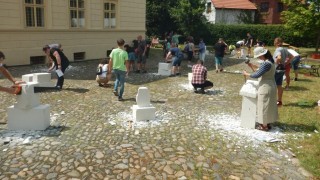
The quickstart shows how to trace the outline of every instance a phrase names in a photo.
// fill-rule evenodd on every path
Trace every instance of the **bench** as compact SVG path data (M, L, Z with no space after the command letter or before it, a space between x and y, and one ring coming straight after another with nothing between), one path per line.
M301 58L299 66L300 69L305 69L309 71L310 75L312 75L313 74L318 76L318 77L320 76L319 73L320 65L310 65L306 64L308 60L305 58Z

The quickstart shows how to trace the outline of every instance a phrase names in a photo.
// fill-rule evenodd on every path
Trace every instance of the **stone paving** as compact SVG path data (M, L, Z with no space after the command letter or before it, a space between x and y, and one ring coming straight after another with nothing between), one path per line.
M119 102L112 92L112 88L100 88L94 80L97 61L72 63L72 67L66 74L65 86L62 91L41 93L41 103L51 104L51 125L46 131L8 131L6 124L6 108L14 103L14 96L1 93L0 122L0 135L1 139L0 154L0 179L172 179L296 179L308 179L312 176L300 166L298 160L288 153L273 150L285 146L285 140L272 144L254 140L253 135L260 132L255 131L249 136L238 135L236 131L247 131L242 128L232 132L226 128L217 128L214 122L237 122L241 108L241 97L238 92L244 81L242 75L229 73L217 73L211 68L208 76L214 83L214 88L205 95L196 94L188 88L187 72L191 71L186 66L186 61L183 62L183 71L182 76L170 78L156 75L157 69L156 64L162 59L152 55L149 59L149 68L147 74L130 74L125 87L124 102ZM156 108L156 120L136 123L132 122L132 115L131 106L135 104L135 96L139 86L145 86L149 88L151 95L151 102ZM10 67L11 72L17 77L32 72L44 71L46 67L38 66ZM244 66L242 61L236 62L230 59L226 62L231 70L238 70ZM8 81L1 79L0 83L9 85ZM208 66L213 67L213 62L205 62ZM230 123L226 127L234 125Z

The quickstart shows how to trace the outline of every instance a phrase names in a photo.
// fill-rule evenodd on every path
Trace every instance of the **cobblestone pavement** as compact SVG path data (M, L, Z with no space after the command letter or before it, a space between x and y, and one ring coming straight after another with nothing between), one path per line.
M210 68L209 77L214 83L214 88L205 95L196 94L187 88L188 84L186 74L189 70L183 61L183 76L170 78L154 75L157 71L156 63L160 60L151 56L147 74L130 74L127 80L124 97L125 101L119 102L112 92L112 88L99 88L94 80L97 61L73 63L71 69L66 73L65 88L60 92L48 92L40 94L41 102L51 104L51 125L46 131L8 131L6 124L6 108L14 103L13 96L1 93L0 119L3 123L0 127L1 144L0 149L0 179L248 179L308 179L311 175L299 166L299 162L293 157L282 153L273 151L268 143L257 141L248 136L243 136L225 128L216 128L212 122L235 121L239 116L241 105L241 98L238 93L244 80L242 75L229 73L217 73ZM135 104L135 96L139 86L146 86L150 89L152 103L156 108L156 120L146 122L132 123L131 106ZM10 72L18 77L25 73L44 71L44 67L35 66L11 67ZM242 61L229 60L225 63L235 70L243 66ZM1 79L0 83L9 85L7 80ZM205 62L209 67L213 67L212 62ZM275 141L275 147L281 143Z

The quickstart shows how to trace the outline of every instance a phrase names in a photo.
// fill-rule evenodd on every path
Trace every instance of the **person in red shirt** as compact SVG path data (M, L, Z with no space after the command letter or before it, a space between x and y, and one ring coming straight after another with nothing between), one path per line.
M203 61L198 59L197 64L193 65L192 70L192 79L191 83L193 86L195 90L194 92L197 93L205 94L205 89L209 89L213 87L213 83L207 80L207 70L205 66L203 66ZM198 91L198 88L200 88L200 91Z

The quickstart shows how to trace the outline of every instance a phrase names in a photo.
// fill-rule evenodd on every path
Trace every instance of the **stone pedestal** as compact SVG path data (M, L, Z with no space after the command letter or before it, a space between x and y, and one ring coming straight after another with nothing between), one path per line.
M36 73L32 74L22 75L22 80L26 82L26 84L21 84L22 89L21 94L16 96L17 97L17 101L14 105L9 107L7 112L8 114L8 129L13 130L44 130L50 126L50 107L48 104L40 105L40 99L39 95L34 93L34 87L52 87L51 80L51 74L47 73Z
M167 76L171 75L172 63L159 63L158 72L159 75Z
M248 54L247 55L247 50L245 48L241 48L240 53L240 58L245 59Z
M152 104L150 104L150 95L149 90L145 87L140 87L136 96L136 99L137 105L133 105L132 109L133 111L133 115L134 121L140 121L151 120L155 119L155 107L152 106Z
M192 82L192 78L193 74L192 73L188 73L188 82L189 88L193 88Z
M243 96L241 114L241 125L242 127L254 129L257 116L257 95L258 81L248 80L247 81L242 87L239 94Z

